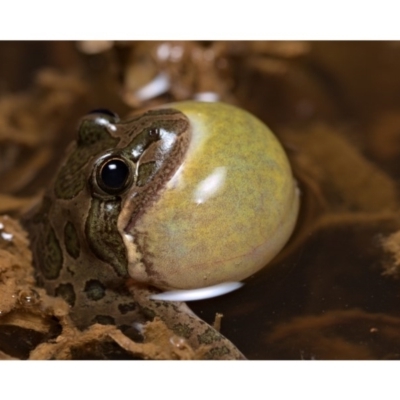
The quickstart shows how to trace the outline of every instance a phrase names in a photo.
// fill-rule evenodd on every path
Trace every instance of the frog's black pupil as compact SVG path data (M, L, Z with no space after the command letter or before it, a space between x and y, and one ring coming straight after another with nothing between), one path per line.
M124 187L129 175L129 169L127 165L124 161L117 159L113 159L106 162L102 168L101 173L101 177L103 185L112 190L116 190L124 188Z

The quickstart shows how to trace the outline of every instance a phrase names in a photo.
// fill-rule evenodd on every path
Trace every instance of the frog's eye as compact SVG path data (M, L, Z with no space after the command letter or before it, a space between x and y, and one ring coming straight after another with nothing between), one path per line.
M126 160L121 157L117 157L113 156L105 159L98 165L96 173L96 180L98 185L102 190L108 194L119 194L123 192L132 180L132 172L130 166Z

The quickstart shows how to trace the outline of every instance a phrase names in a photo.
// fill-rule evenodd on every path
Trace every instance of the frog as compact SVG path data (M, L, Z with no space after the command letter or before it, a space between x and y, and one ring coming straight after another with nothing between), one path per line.
M77 138L67 149L64 160L40 203L24 217L24 223L29 233L37 281L50 295L62 297L71 307L71 317L78 328L83 330L96 323L116 325L124 332L157 317L164 321L170 329L196 347L206 345L209 349L206 357L213 359L245 359L244 355L223 335L193 313L184 302L155 300L152 295L169 290L189 290L243 280L264 267L283 247L294 229L299 207L299 193L285 152L272 132L258 119L240 108L226 104L186 101L158 107L122 120L110 110L98 109L84 116L79 123Z

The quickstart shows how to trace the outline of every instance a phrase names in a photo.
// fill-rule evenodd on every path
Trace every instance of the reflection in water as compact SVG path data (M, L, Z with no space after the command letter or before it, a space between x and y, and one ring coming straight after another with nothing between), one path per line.
M196 204L202 204L210 198L216 195L222 188L224 184L226 176L226 167L217 167L209 176L199 183L193 195L194 200Z

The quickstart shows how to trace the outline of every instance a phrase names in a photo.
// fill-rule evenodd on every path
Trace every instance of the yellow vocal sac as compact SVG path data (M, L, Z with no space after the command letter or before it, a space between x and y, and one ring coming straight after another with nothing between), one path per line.
M135 249L128 250L128 273L133 279L151 284L162 289L188 289L204 287L224 282L243 280L264 267L283 247L293 231L299 210L299 192L284 150L272 132L259 120L244 110L222 103L187 102L169 104L162 107L179 110L189 119L191 132L190 142L183 162L160 192L157 200L147 208L128 231L124 230L128 222L127 214L122 213L117 224L128 248L136 243ZM142 250L138 255L137 248Z

